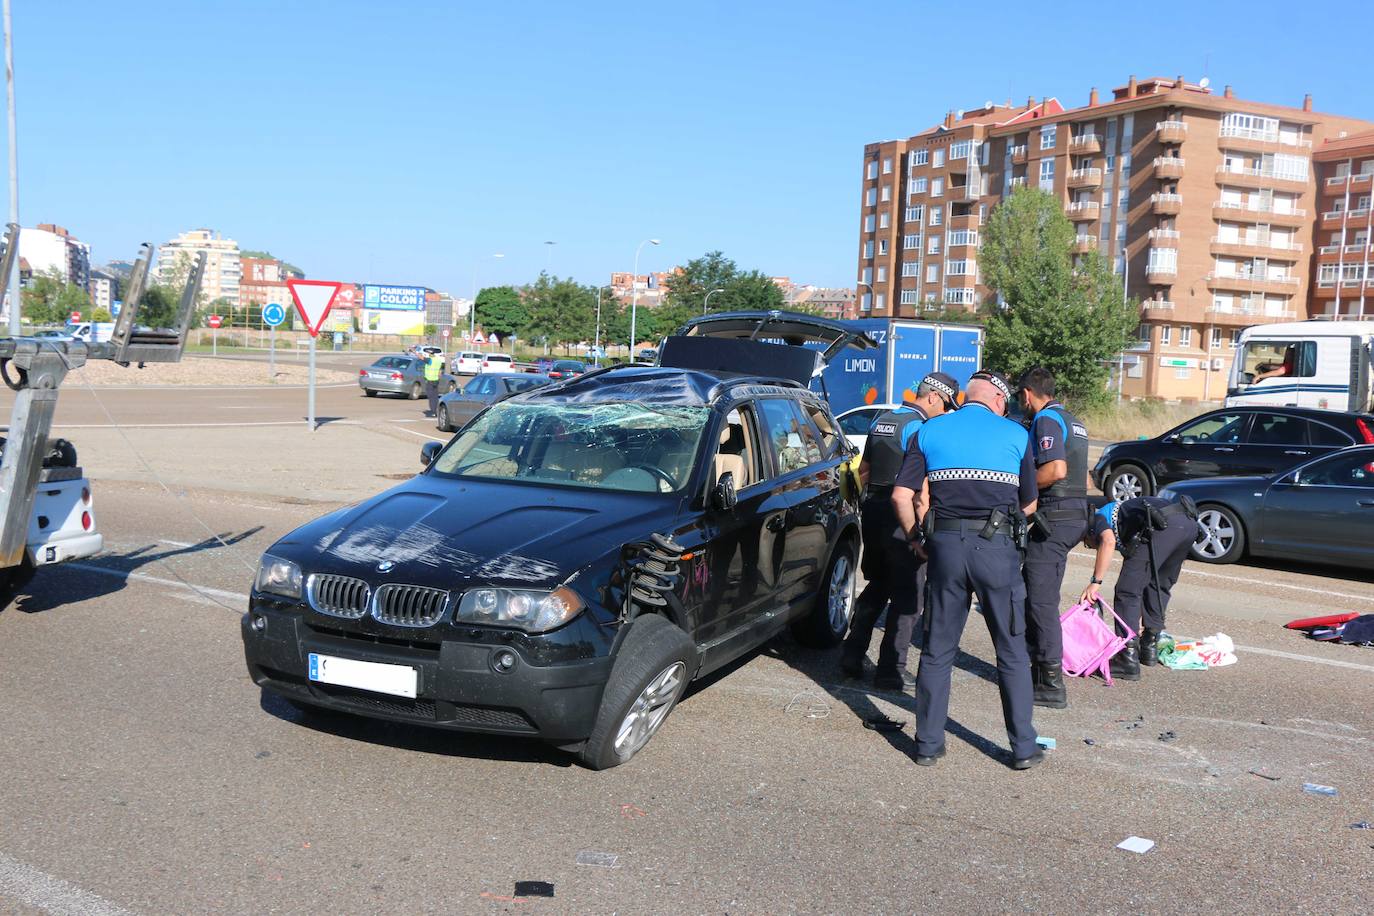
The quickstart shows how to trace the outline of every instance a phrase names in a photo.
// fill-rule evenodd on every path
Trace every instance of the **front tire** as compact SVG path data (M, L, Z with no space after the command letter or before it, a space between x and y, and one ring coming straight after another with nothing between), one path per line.
M453 428L450 426L448 410L445 404L439 403L436 419L437 428L441 431L448 432Z
M812 610L792 627L794 637L802 644L812 648L830 648L840 644L846 633L854 610L856 585L856 552L852 542L846 541L838 546L831 558L821 590L817 593Z
M1146 497L1154 495L1154 489L1148 474L1139 465L1126 463L1113 468L1107 476L1103 489L1105 495L1116 502L1123 502L1128 499L1139 497Z
M624 764L648 743L679 700L696 665L696 649L691 639L679 628L662 616L647 614L635 619L617 654L592 733L578 755L581 762L590 769L600 770Z
M1208 563L1225 564L1237 562L1244 554L1246 537L1244 528L1239 518L1231 509L1215 504L1200 506L1197 522L1200 531L1189 552L1193 558Z

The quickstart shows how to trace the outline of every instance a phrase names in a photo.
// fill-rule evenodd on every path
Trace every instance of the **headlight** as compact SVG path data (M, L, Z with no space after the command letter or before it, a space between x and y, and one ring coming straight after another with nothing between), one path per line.
M533 633L549 631L566 623L583 610L585 605L577 594L567 587L560 587L550 592L544 591L495 588L481 588L470 590L463 595L454 618L455 623L473 623L515 627Z
M259 566L255 586L257 590L299 600L302 595L302 576L301 569L296 563L264 553Z

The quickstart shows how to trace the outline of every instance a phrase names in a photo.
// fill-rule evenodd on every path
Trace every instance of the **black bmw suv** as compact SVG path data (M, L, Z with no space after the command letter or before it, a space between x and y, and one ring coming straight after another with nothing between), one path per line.
M445 445L430 442L421 453L425 469L411 481L301 527L274 544L262 559L242 628L249 673L257 684L296 703L463 731L536 736L577 754L597 770L623 763L647 743L692 681L751 651L788 625L807 644L829 647L844 637L853 605L859 544L857 510L841 485L842 465L853 453L824 400L805 388L820 360L848 345L873 345L838 322L777 312L727 314L699 320L665 342L657 366L615 366L513 397L486 409ZM760 341L820 342L827 352Z

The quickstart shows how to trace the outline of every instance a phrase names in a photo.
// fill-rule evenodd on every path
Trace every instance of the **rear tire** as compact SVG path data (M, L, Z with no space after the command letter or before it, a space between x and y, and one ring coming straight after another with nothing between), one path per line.
M1122 502L1127 499L1154 495L1154 489L1149 476L1144 469L1134 464L1124 463L1111 469L1104 483L1103 491L1107 497L1117 502Z
M369 389L364 389L363 392L364 396L371 398L375 397L379 394L377 391Z
M593 730L578 755L581 762L590 769L601 770L625 763L644 747L658 730L681 697L697 665L696 647L686 633L665 618L654 614L647 614L635 619L619 650L606 686Z
M795 638L802 644L812 648L830 648L840 644L844 638L853 614L857 586L856 567L856 552L853 542L848 540L840 543L832 554L821 589L816 595L814 606L807 616L793 624L792 631Z
M449 422L449 415L446 405L440 403L437 410L436 421L437 428L441 431L448 432L452 429Z
M1245 530L1238 516L1230 509L1217 504L1203 504L1199 509L1198 523L1199 535L1190 549L1190 557L1204 562L1218 564L1234 563L1244 555L1246 540Z
M420 383L417 382L413 384L408 396L409 400L418 400L422 395L423 390Z

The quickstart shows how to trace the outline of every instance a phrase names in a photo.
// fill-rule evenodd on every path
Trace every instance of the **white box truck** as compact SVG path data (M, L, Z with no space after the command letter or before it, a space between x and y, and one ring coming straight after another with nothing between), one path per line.
M1374 321L1311 320L1248 327L1242 331L1235 355L1225 401L1226 407L1260 405L1293 406L1344 411L1368 411L1374 408L1374 382L1370 359L1374 350Z

